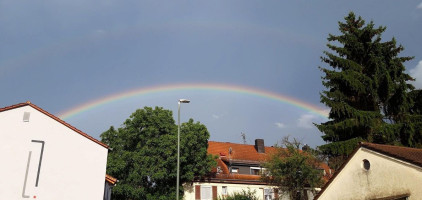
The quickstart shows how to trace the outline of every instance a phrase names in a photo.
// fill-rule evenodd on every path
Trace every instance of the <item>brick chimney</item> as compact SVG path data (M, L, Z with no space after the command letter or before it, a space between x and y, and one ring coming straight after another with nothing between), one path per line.
M256 139L255 142L255 148L258 153L265 153L264 139Z
M310 150L310 146L306 144L302 147L303 152L304 151L306 151Z

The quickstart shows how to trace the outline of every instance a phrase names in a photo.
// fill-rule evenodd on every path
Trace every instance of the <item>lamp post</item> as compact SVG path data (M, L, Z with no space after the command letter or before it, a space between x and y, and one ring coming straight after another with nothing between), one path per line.
M190 101L191 100L183 99L179 99L178 104L178 134L177 151L177 179L176 196L176 200L179 200L179 183L180 159L180 107L181 103L189 103Z

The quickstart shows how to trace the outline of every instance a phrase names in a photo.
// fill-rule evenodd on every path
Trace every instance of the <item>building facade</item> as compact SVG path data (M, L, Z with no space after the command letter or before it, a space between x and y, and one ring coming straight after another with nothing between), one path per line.
M105 180L108 146L102 143L33 104L27 102L0 109L0 135L1 139L0 152L1 167L0 176L3 180L0 184L0 199L10 200L30 199L53 200L57 199L66 200L101 200L104 196L104 184Z
M315 198L321 200L342 199L346 200L365 199L401 200L408 199L422 199L422 192L421 188L422 182L422 149L402 147L369 143L361 143L349 158L335 174L331 180L323 187L321 191Z
M220 142L208 141L208 153L214 155L218 156L217 161L217 168L213 170L210 176L200 180L196 180L192 185L185 185L185 200L211 200L233 194L233 193L252 192L259 200L289 199L287 194L284 194L275 187L266 183L261 180L261 171L265 170L262 165L270 155L276 151L276 147L266 147L262 139L255 140L255 145L240 144L225 142ZM309 190L308 195L309 199L313 199L313 195ZM323 170L325 170L329 173L329 169L327 165Z

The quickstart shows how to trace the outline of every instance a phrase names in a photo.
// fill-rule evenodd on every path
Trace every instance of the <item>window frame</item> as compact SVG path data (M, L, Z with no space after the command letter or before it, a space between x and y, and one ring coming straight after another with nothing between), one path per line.
M212 186L210 185L201 185L200 194L200 199L203 200L211 200L213 199L212 190ZM207 188L208 190L209 188L209 193L208 195L205 193ZM209 198L205 198L204 196L206 195L210 197Z
M260 175L262 171L262 168L260 167L250 167L250 174L253 175ZM258 170L258 174L253 174L252 171L254 170Z

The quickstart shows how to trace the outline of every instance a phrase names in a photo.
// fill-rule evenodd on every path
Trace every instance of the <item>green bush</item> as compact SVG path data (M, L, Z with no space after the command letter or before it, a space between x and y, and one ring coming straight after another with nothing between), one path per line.
M258 197L255 196L256 191L250 191L248 188L248 191L242 190L242 192L236 192L230 195L224 197L220 197L217 199L222 200L258 200Z

